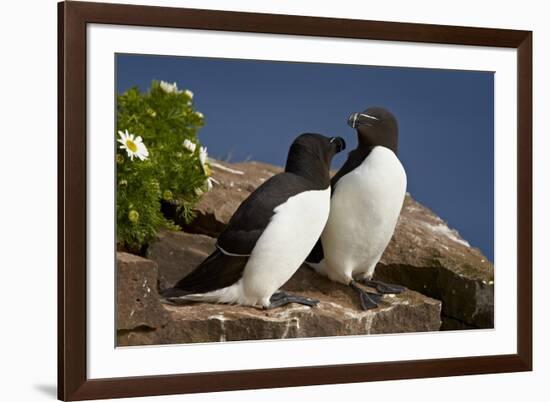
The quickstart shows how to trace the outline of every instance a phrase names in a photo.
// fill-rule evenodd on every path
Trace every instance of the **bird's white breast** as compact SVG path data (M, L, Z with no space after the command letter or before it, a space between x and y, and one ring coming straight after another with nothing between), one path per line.
M261 236L258 240L246 265L241 282L243 296L248 299L255 299L257 304L268 305L270 296L282 286L290 278L303 262L319 238L328 219L330 206L330 187L324 190L306 191L289 198L286 202L275 208L275 213Z
M336 281L343 275L371 274L392 236L403 204L406 188L406 175L403 167L396 155L387 148L379 146L374 148L362 164L339 180L333 193L329 218L322 235L322 241L325 257L326 273Z

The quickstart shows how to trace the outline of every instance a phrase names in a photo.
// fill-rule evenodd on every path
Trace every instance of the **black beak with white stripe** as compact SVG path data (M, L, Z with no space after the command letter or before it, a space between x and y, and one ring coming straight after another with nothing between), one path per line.
M330 164L334 155L345 148L345 141L339 137L328 137L318 134L302 134L294 140L289 150L285 171L267 180L243 201L217 240L216 250L193 271L178 282L174 287L160 292L168 302L176 303L192 301L236 304L271 308L295 302L310 306L315 305L317 301L289 294L279 290L301 265L317 241L328 219L330 206Z
M351 114L348 119L348 125L353 128L357 128L364 125L373 126L375 122L381 120L374 116L369 114L365 111L366 112L356 112Z

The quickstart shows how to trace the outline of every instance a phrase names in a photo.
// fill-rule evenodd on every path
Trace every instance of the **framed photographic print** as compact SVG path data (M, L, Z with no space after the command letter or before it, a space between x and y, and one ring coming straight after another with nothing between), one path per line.
M59 2L59 295L58 396L62 401L521 371L532 369L532 207L532 32L525 31L96 3Z

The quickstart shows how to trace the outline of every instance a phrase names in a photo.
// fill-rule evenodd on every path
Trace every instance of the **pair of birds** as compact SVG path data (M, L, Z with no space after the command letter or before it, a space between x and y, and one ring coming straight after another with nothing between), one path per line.
M358 131L358 147L349 153L347 161L331 180L329 171L332 157L345 148L345 141L340 137L328 137L318 134L303 134L296 138L290 148L284 172L273 176L254 191L239 207L217 240L215 251L196 268L173 287L163 291L162 295L168 302L195 301L235 304L273 308L292 303L314 306L318 301L280 290L304 261L319 273L334 281L353 287L358 292L363 310L377 307L383 294L402 292L406 288L372 280L374 270L393 234L404 199L406 187L406 174L397 156L398 138L398 126L395 117L387 110L375 107L351 115L347 123ZM369 291L363 285L376 291Z

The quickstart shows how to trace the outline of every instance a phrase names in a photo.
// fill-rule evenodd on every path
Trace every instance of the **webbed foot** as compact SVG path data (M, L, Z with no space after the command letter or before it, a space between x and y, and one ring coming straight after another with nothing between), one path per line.
M408 289L404 286L393 284L389 284L379 281L375 280L371 280L365 279L362 283L366 286L374 288L381 294L399 294Z
M368 292L363 289L354 281L350 282L350 286L356 290L359 294L360 299L363 310L367 311L371 309L377 308L380 302L382 297L380 294Z
M291 303L295 303L313 307L319 303L319 301L314 299L307 298L302 296L290 294L284 291L279 290L271 296L270 301L270 305L263 308L267 309L271 309L283 306Z

